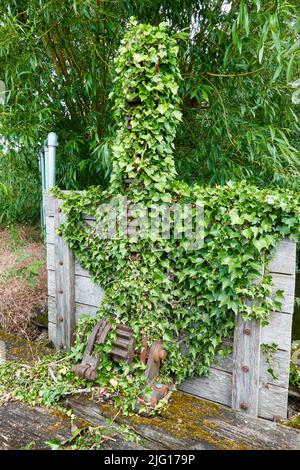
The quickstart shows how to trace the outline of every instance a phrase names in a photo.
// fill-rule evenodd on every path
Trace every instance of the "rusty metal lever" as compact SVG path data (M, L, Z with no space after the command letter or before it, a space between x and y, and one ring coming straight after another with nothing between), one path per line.
M77 365L74 369L74 373L83 379L88 380L94 381L96 379L98 374L99 356L93 356L92 354L95 344L103 344L109 331L110 331L111 327L110 323L105 320L101 320L94 328L89 338L84 354L83 358L81 363Z

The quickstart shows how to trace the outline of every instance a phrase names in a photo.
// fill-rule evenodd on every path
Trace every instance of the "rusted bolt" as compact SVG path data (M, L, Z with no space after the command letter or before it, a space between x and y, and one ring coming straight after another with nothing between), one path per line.
M59 319L60 322L63 322L64 320L63 316L60 316Z
M244 402L240 404L240 408L244 410L247 410L248 408L248 404Z
M251 330L249 328L245 328L247 329L244 329L244 334L248 336L252 335L251 334Z
M64 264L62 260L60 262L59 260L59 265L62 266Z
M63 294L63 289L58 289L58 293Z
M250 369L249 368L249 367L245 365L243 366L242 367L242 371L246 373L248 373Z
M62 210L59 206L59 208L57 208L57 212L60 213L62 212Z
M65 346L61 343L59 347L61 349L65 348L63 347Z

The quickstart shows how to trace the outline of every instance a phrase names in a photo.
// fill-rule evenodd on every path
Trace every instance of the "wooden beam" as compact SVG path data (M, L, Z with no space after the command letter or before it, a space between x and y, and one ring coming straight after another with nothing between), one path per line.
M232 392L232 408L253 416L258 416L258 411L259 378L260 376L260 353L261 331L261 324L256 320L244 320L241 315L237 316L234 338L233 365Z
M64 347L69 351L74 340L75 322L75 262L73 252L69 248L67 244L62 237L55 233L55 291L56 313L56 338L55 345L57 349L63 349ZM62 210L62 201L56 199L55 204L55 209L54 222L55 230L66 220Z

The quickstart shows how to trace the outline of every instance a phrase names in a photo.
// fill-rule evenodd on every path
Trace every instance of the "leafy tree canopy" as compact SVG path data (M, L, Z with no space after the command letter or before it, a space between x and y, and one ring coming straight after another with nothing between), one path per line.
M179 176L189 182L194 181L211 184L247 178L259 185L281 185L299 188L299 129L298 80L300 40L299 1L239 0L234 1L216 0L129 0L116 2L93 0L21 0L8 2L0 0L0 78L4 81L6 89L6 105L0 105L0 131L12 155L21 160L28 173L37 175L37 150L48 130L54 130L60 135L58 183L61 187L82 188L94 183L106 184L110 170L111 143L115 124L112 118L110 93L115 72L114 58L130 16L134 15L139 21L155 25L165 21L169 24L171 32L179 37L179 64L182 77L179 90L183 120L175 141L175 158Z

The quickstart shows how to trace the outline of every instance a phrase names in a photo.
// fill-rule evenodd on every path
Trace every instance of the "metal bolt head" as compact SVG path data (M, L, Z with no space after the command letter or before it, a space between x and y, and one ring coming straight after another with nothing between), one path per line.
M62 266L64 265L62 264L64 264L62 260L60 262L59 260L59 265Z
M251 334L251 330L249 328L245 328L247 329L244 329L244 334L248 336L252 335Z
M247 410L248 408L248 404L244 402L243 401L240 405L240 408L244 410Z
M62 212L62 210L59 206L59 208L57 208L57 212L60 213Z
M58 293L63 294L63 289L58 289Z
M63 316L60 316L59 319L60 322L63 322L64 320Z
M246 373L248 373L250 369L249 368L249 367L245 365L243 366L242 367L242 371Z

